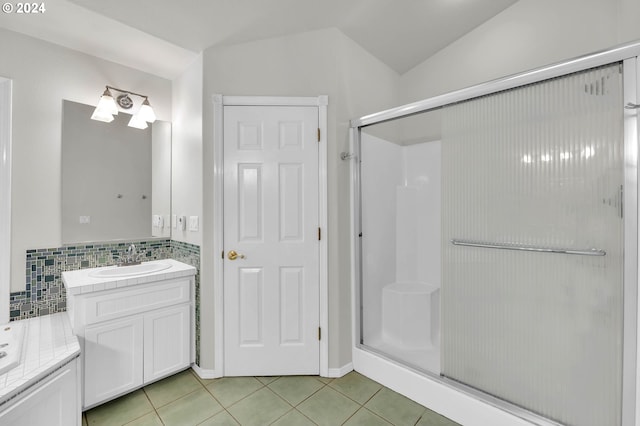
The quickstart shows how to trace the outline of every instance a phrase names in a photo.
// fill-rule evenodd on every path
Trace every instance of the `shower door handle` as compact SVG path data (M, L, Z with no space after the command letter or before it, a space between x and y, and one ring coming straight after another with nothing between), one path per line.
M452 239L451 242L453 245L462 246L484 248L536 252L589 256L605 256L607 251L595 248L577 249L546 247L533 246L507 243L491 243L468 240Z
M230 250L227 255L227 258L230 260L236 260L237 258L244 259L245 257L246 256L242 254L238 254L235 250Z

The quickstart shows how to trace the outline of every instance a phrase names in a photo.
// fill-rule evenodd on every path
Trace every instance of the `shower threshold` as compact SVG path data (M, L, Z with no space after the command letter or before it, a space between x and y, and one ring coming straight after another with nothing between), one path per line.
M418 349L408 348L387 342L379 335L366 340L365 346L403 364L406 364L413 368L423 371L438 375L440 374L440 349L438 345Z

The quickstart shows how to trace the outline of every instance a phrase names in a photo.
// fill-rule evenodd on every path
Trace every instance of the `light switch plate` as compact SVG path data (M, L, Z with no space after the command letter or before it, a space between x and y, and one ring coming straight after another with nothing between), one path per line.
M186 216L178 216L177 220L178 230L186 230Z
M173 228L177 228L177 215L173 214L171 217L171 225Z
M199 227L199 220L198 216L190 216L189 219L189 231L198 231Z
M153 215L153 226L159 228L163 228L164 226L163 216L161 215Z

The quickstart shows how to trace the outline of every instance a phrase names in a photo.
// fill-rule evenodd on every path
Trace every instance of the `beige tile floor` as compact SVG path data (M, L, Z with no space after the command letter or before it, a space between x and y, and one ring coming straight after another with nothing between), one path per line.
M252 377L232 377L208 380L202 380L189 369L83 413L83 425L134 426L153 425L178 426L201 425L276 425L280 426L329 425L391 425L448 426L456 423L355 372L350 373L341 378L330 379L314 376Z

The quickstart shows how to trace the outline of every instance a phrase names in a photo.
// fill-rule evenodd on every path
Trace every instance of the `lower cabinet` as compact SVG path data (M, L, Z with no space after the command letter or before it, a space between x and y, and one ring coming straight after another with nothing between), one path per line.
M15 401L11 402L9 407L0 412L0 425L23 426L81 426L81 414L79 393L78 366L79 359L76 359L44 379L18 396Z
M84 386L84 406L90 406L95 405L112 397L122 394L143 384L143 317L139 315L86 327L84 339Z
M189 367L194 353L192 292L193 278L162 281L147 285L133 286L127 289L117 289L73 296L71 314L74 330L83 345L84 381L83 410L88 409L129 392L144 385Z
M146 383L154 381L190 365L190 310L188 304L170 309L154 312L144 315L144 382Z

